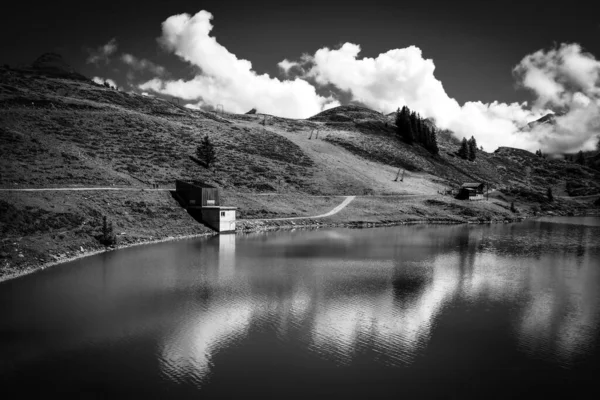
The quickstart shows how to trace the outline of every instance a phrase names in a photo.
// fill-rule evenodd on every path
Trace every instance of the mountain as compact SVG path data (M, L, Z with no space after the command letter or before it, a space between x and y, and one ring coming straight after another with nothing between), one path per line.
M555 125L556 123L557 114L549 113L538 119L534 121L529 122L526 126L521 129L524 131L529 131L540 125Z
M156 182L163 188L172 188L176 179L204 181L219 187L224 205L238 206L238 219L306 217L327 213L349 195L359 196L337 215L309 222L313 224L387 224L429 220L452 222L510 220L539 211L556 213L583 212L591 201L567 198L566 183L570 181L571 193L592 195L600 192L600 173L575 164L540 158L522 150L503 148L494 153L478 152L474 163L456 156L460 142L448 131L438 131L439 156L433 156L419 144L408 145L396 136L393 117L356 105L331 108L307 119L292 119L256 114L217 113L191 109L169 101L111 89L91 83L54 55L43 55L26 71L0 67L0 188L53 188L96 187L125 188L130 190L15 192L0 192L0 231L6 240L0 241L0 276L92 250L102 249L96 237L101 233L103 216L113 223L122 245L209 231L184 212L168 191L149 191ZM489 202L465 202L441 193L473 181L487 182L492 188ZM206 134L215 145L217 160L215 168L206 169L189 159ZM285 221L263 222L240 222L241 229L291 224ZM557 199L550 204L544 195L550 186ZM513 201L520 214L509 211ZM529 166L529 177L522 172Z

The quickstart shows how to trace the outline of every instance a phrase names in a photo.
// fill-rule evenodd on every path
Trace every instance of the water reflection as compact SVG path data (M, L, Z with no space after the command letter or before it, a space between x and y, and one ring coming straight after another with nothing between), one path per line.
M351 364L355 356L366 350L376 353L378 362L388 365L409 365L426 348L438 317L448 305L458 298L471 303L492 302L510 307L514 333L523 352L565 364L590 348L598 328L598 248L590 242L592 231L573 236L561 229L558 235L554 224L532 227L535 237L514 227L444 227L442 236L437 228L411 229L409 237L396 235L394 231L381 235L380 231L335 231L299 232L286 236L264 234L239 238L237 245L244 258L236 261L231 253L232 245L219 245L219 277L223 268L231 278L232 264L244 266L235 272L235 291L214 298L204 311L197 314L192 324L166 340L164 359L169 370L181 373L193 365L197 366L196 376L208 374L211 354L242 340L250 326L270 325L279 333L280 340L303 342L308 350L339 365ZM578 244L572 254L574 236ZM529 251L534 257L522 257ZM432 246L435 251L422 251Z
M114 348L128 349L107 364L100 363L96 368L119 371L143 363L143 376L160 376L159 385L191 385L196 388L214 387L221 377L255 375L266 372L285 378L302 365L317 372L325 368L377 368L453 369L455 365L468 365L472 370L492 369L506 362L525 368L532 359L567 369L596 353L600 307L600 226L591 223L581 225L541 220L520 224L484 226L404 227L361 230L328 230L260 233L248 235L224 235L208 239L170 243L109 253L0 285L0 336L0 377L37 376L41 367L52 378L49 366L61 361L63 369L78 365L74 360ZM149 357L158 361L158 367L144 360Z

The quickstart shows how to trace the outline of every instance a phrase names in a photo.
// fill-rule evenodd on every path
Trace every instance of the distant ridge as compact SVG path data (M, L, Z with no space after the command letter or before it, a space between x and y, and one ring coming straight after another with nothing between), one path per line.
M69 79L89 81L89 79L78 72L65 62L62 56L56 53L44 53L32 63L30 69L47 76L67 78Z
M345 105L327 109L307 119L315 121L338 122L349 122L361 119L376 119L384 121L386 118L380 113L366 107L355 105Z
M540 125L555 125L557 117L561 116L564 114L556 113L549 113L534 121L529 122L528 124L524 126L521 130L528 131Z

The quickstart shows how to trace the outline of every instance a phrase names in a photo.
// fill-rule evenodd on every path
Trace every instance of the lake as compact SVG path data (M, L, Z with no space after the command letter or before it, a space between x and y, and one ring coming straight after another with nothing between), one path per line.
M88 257L0 284L0 392L5 399L30 395L81 398L238 398L242 397L281 398L501 398L540 395L576 396L600 391L594 368L600 366L600 217L541 218L513 224L437 226L406 226L366 229L318 229L230 235L138 246Z

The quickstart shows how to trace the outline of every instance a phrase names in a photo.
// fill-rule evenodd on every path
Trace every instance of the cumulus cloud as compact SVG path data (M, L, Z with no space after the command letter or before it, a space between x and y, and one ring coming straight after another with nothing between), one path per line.
M289 72L291 68L300 66L300 63L298 62L292 62L286 59L284 59L284 60L278 63L279 68L287 75Z
M526 56L521 61L514 69L514 73L522 86L531 90L537 97L536 104L541 107L546 106L559 110L562 115L558 115L554 126L545 124L537 126L532 130L532 134L537 138L542 147L554 152L571 152L579 150L593 150L597 143L597 135L600 131L600 63L592 54L584 52L579 44L563 44L556 48L545 52L541 50Z
M435 76L435 63L424 56L417 46L390 50L373 58L359 56L361 49L358 44L346 43L335 49L321 48L311 55L302 55L297 61L285 59L277 64L287 79L282 80L255 72L250 61L239 58L221 45L211 33L213 15L206 11L201 11L194 15L184 14L171 16L162 23L162 36L157 40L164 48L201 70L192 80L167 80L155 71L156 77L139 85L139 89L178 97L191 102L187 107L215 107L220 104L230 112L245 112L254 107L260 112L295 118L305 118L340 104L339 99L354 100L374 109L388 113L404 105L435 121L439 128L451 130L458 138L474 136L486 150L491 151L500 146L518 147L533 151L539 148L546 152L567 152L592 149L598 140L600 107L599 61L575 44L564 44L554 49L538 51L523 58L513 71L519 84L531 90L535 99L534 104L469 101L461 105L445 91L442 83ZM559 113L555 124L545 124L523 131L526 124L554 111ZM317 93L317 89L336 88L337 94L326 97ZM293 71L295 79L289 78Z
M267 74L260 75L252 70L252 65L250 61L238 58L217 42L216 38L209 35L213 27L210 21L213 17L208 11L201 11L193 16L186 14L171 16L162 23L162 35L158 42L167 50L172 52L182 59L200 68L202 72L190 80L166 80L155 78L140 85L140 90L147 90L178 97L187 100L194 100L201 104L217 105L222 104L225 109L232 112L245 112L252 108L256 108L260 112L276 114L280 116L295 118L304 118L316 114L327 106L340 105L335 99L318 95L315 87L303 79L281 80L271 77Z
M435 67L433 60L424 58L420 49L415 46L390 50L373 58L359 58L360 46L352 43L346 43L338 49L323 48L318 50L313 56L304 59L303 66L309 69L305 77L311 77L320 85L331 84L344 91L351 93L352 99L360 102L374 109L389 113L404 105L418 112L423 116L434 119L439 128L452 130L458 137L475 136L479 144L492 151L499 146L504 145L524 148L535 147L531 140L531 135L518 135L518 129L529 122L544 115L544 110L533 111L527 110L525 104L517 104L468 102L461 106L458 102L447 94L442 84L434 75Z
M117 86L114 80L107 78L103 78L95 76L95 77L92 78L92 81L98 84L102 85L105 83L107 83L113 87L117 87Z
M141 59L127 53L121 54L120 60L127 65L131 67L135 70L140 72L147 71L157 76L162 76L166 74L166 69L162 66L154 63L146 59L141 58Z
M116 38L112 38L109 42L95 49L88 49L89 56L86 60L87 63L98 64L101 62L104 62L104 64L108 64L110 60L110 56L116 52L118 46L116 40Z
M424 58L420 49L414 46L390 50L373 58L359 58L360 45L345 42L339 49L322 48L309 57L305 56L299 64L308 71L304 77L313 78L318 85L330 84L351 94L352 99L378 110L390 112L404 105L419 112L422 116L433 118L440 128L452 130L459 138L473 136L488 150L493 150L500 146L509 146L533 150L541 148L548 152L560 152L591 149L595 144L598 131L599 63L592 55L584 53L578 45L564 45L549 51L539 51L524 58L514 71L521 85L532 90L536 99L534 106L530 107L525 103L485 103L474 101L461 105L446 93L441 82L434 76L435 66L433 60ZM522 127L548 113L555 109L566 114L557 118L557 124L540 126L528 132L521 132ZM293 63L285 59L285 66Z

